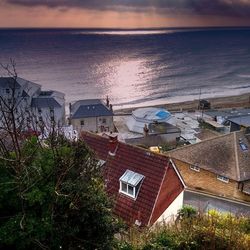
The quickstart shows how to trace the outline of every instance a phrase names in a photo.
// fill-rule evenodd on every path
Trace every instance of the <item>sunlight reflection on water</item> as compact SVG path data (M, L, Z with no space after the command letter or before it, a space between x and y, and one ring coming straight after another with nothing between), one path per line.
M104 35L146 35L163 34L168 34L178 32L175 30L116 30L114 31L86 31L74 32L73 34L87 34Z
M144 87L147 81L149 81L147 73L151 70L146 64L146 60L133 60L123 60L116 62L110 62L113 66L112 70L108 74L106 78L109 95L113 100L118 99L126 102L126 101L137 98L142 95L146 96L148 95L147 91ZM147 80L145 78L147 74Z

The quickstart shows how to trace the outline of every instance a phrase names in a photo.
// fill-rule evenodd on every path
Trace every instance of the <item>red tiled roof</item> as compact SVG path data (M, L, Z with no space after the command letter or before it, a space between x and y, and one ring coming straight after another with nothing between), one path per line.
M171 195L166 197L166 205L156 206L157 202L157 198L161 192L160 191L161 185L165 179L165 175L167 178L169 173L165 174L167 169L169 168L173 169L168 157L164 155L156 154L144 149L130 145L121 142L117 142L117 146L115 156L111 156L108 152L109 144L109 140L110 139L86 132L82 134L82 138L92 150L96 153L98 158L106 161L105 172L105 176L108 194L115 198L115 213L122 218L129 224L134 224L136 220L141 221L143 226L154 223L165 209L169 206L175 197L182 191L183 187L180 182L179 178L175 178L174 184L171 180ZM119 178L124 174L127 169L143 175L146 177L144 178L136 200L133 199L119 192ZM176 191L173 198L173 188L176 187ZM153 211L155 207L157 207L157 211ZM174 170L175 177L177 176Z

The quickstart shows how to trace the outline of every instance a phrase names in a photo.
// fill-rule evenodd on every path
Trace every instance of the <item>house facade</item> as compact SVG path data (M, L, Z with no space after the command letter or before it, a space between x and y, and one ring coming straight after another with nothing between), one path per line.
M39 95L40 96L34 97L32 98L31 107L32 113L37 117L39 122L43 122L44 123L46 127L50 127L53 123L57 124L55 125L61 127L65 124L65 103L64 94L60 92L56 91L41 91Z
M113 132L115 128L114 129L113 116L112 105L109 105L109 101L106 105L100 99L88 99L86 100L80 100L70 105L70 122L73 126L75 130L77 130L79 134L83 131L100 132Z
M244 131L240 131L220 136L200 142L196 144L183 147L169 152L168 155L172 160L182 177L185 184L185 190L190 193L184 197L184 203L192 204L198 207L206 208L214 208L220 210L236 213L250 214L250 192L249 188L250 178L250 154L249 150L250 144L250 134L248 134Z
M156 154L144 149L117 141L117 137L111 135L107 138L86 132L84 132L81 137L89 147L96 153L96 157L101 160L104 173L106 188L108 195L114 199L114 213L123 219L129 225L146 226L150 226L161 220L166 220L172 218L172 215L176 215L182 205L182 201L181 197L183 193L184 185L172 163L165 155Z
M49 128L52 124L56 124L56 126L62 126L65 122L65 103L64 94L60 92L56 91L41 91L41 85L34 83L18 77L17 78L7 77L0 77L0 91L2 99L1 101L6 103L8 105L14 105L16 110L16 122L22 124L22 131L30 128L37 129L43 127Z

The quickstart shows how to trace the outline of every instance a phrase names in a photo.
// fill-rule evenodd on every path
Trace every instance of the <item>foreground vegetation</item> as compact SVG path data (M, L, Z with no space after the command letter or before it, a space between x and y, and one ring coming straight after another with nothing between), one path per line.
M16 155L12 152L8 157L0 159L0 249L112 249L114 236L119 228L119 224L112 214L112 206L106 195L99 166L96 161L83 142L70 142L62 138L58 137L45 147L41 147L38 143L37 139L34 137L25 142L20 149L21 158L17 160Z
M211 211L207 214L189 213L190 208L184 208L181 212L181 218L175 223L170 225L164 224L158 225L153 228L154 229L139 231L133 227L120 243L119 248L121 250L162 250L169 249L176 250L183 249L196 250L205 249L203 250L214 249L219 250L238 249L244 250L250 249L250 218L236 217L229 214L220 214L215 211Z
M54 117L48 117L46 122L37 117L36 113L29 109L29 105L24 98L18 88L17 75L15 68L15 64L12 60L10 65L4 66L0 64L10 78L7 97L0 94L0 249L99 249L112 249L114 245L114 235L119 231L120 223L112 214L112 204L106 194L100 165L83 141L70 141L66 139L55 123ZM46 127L47 122L50 126Z

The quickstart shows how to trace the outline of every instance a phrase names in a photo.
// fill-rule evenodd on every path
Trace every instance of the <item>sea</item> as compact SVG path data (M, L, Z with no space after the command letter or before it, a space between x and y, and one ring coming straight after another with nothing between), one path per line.
M107 95L115 109L178 102L202 98L236 95L250 91L250 28L182 28L160 29L127 30L93 29L0 29L0 62L3 66L9 64L14 59L18 76L42 85L43 90L52 89L65 93L66 104L82 99L99 98L105 99ZM6 75L5 69L0 68L1 75Z

